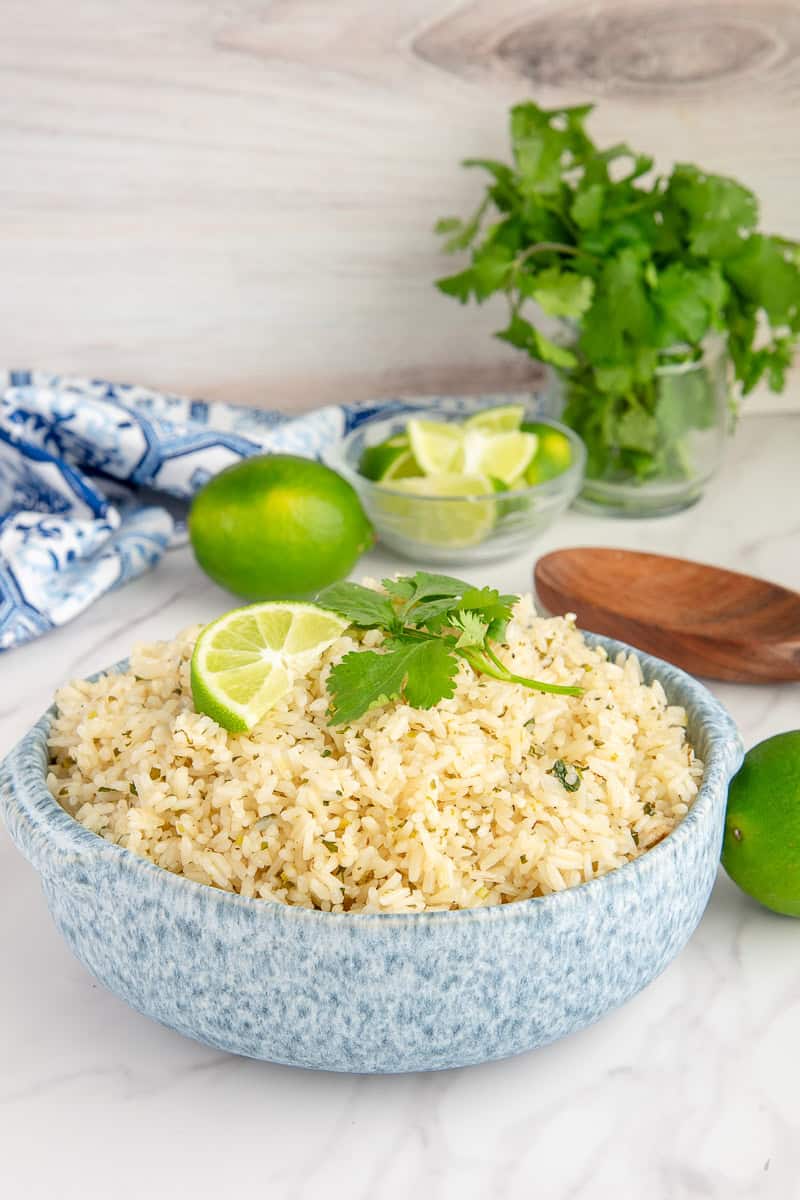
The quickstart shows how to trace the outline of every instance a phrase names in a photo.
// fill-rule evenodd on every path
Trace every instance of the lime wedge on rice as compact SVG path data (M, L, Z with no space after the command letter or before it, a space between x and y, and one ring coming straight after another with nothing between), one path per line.
M471 430L466 433L464 445L464 471L468 474L485 476L499 480L508 486L526 472L536 452L538 440L535 434L516 431L502 433L486 434L480 431Z
M393 531L419 543L456 548L468 547L482 542L495 524L495 504L486 502L484 497L494 495L495 489L486 476L444 473L436 475L395 480L388 484L386 493L380 502L382 519L389 521Z
M231 611L203 629L196 642L191 664L191 684L196 710L213 718L222 727L231 732L247 732L289 691L295 679L314 667L323 653L348 627L347 621L314 605L279 601L259 603Z
M464 426L466 430L477 430L487 433L499 433L519 430L524 414L524 407L520 405L504 405L486 409L476 413L467 420Z
M432 476L458 472L462 469L463 463L464 430L460 425L450 423L433 421L421 418L411 418L407 425L407 431L413 456L424 474Z

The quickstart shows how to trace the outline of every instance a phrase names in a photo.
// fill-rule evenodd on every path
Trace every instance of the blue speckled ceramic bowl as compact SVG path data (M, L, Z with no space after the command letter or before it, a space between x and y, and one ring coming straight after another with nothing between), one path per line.
M707 767L693 808L671 835L639 859L593 882L545 897L491 908L416 914L330 914L240 897L180 878L86 830L57 804L44 785L50 709L9 755L0 771L0 795L11 836L39 872L53 919L76 955L100 981L137 1009L184 1034L232 1052L303 1067L358 1072L400 1072L461 1066L520 1053L580 1029L633 996L661 971L686 942L701 918L717 873L728 783L740 763L743 750L733 721L702 685L662 661L638 654L647 679L659 678L671 700L688 708L690 737ZM595 638L613 653L623 647L608 639Z

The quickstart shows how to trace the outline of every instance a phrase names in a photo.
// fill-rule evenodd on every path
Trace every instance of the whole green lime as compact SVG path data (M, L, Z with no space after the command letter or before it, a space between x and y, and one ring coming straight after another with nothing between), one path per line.
M728 797L722 858L723 866L735 883L758 902L778 913L800 917L800 730L776 735L758 744L745 755L743 765L731 783Z
M245 459L212 478L195 496L189 516L189 533L197 562L214 581L247 600L300 599L314 596L321 588L347 575L361 554L373 543L374 536L354 489L334 471L314 461L300 457L278 454Z

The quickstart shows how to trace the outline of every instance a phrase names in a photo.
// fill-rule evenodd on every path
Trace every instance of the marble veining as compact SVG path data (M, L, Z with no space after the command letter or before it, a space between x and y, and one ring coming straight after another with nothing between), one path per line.
M91 978L70 954L51 922L37 876L0 829L2 984L0 991L0 1191L12 1197L106 1200L263 1193L276 1200L314 1200L327 1192L360 1200L405 1200L411 1191L433 1200L483 1200L488 1195L579 1200L800 1200L800 1109L797 1102L796 1065L800 1048L800 925L754 906L721 874L698 930L669 968L631 1002L579 1034L513 1059L449 1072L390 1077L352 1077L290 1069L225 1055L179 1036L132 1011ZM474 573L515 591L528 588L533 554L569 544L615 545L681 554L760 574L800 590L800 520L796 468L800 424L795 416L745 418L722 473L698 507L661 521L626 522L567 515L528 555ZM0 668L0 754L4 754L47 706L58 683L124 656L133 641L169 635L182 625L207 619L229 606L229 597L197 575L187 550L168 555L155 573L106 598L71 626L6 656ZM747 745L800 723L800 688L709 685L735 717ZM361 566L376 575L396 565L375 552Z

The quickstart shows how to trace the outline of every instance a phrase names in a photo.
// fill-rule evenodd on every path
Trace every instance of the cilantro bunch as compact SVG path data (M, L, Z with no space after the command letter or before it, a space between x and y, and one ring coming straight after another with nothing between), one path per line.
M476 212L466 221L450 217L437 222L448 252L471 251L469 267L438 281L439 289L463 303L505 293L509 306L508 324L495 335L562 372L567 386L564 419L585 439L589 456L588 475L595 478L680 476L687 468L680 441L691 428L709 428L715 413L714 381L700 370L683 389L661 390L656 370L660 364L700 360L703 340L715 330L724 338L741 391L747 393L765 375L772 389L780 392L800 334L800 244L758 232L757 198L738 182L678 163L667 178L653 174L653 159L622 144L600 149L584 129L592 105L546 110L531 102L512 107L510 126L512 163L470 158L463 165L485 169L491 178ZM541 314L558 319L571 336L548 336L542 329Z
M511 672L503 663L493 648L502 640L517 598L487 587L479 588L452 577L418 571L414 576L382 580L383 593L351 582L335 583L321 592L315 602L363 629L379 629L385 634L382 650L359 650L348 653L331 671L328 680L333 724L349 723L375 707L400 698L413 707L426 709L453 695L460 658L478 673L544 692L579 696L582 688L540 682Z

